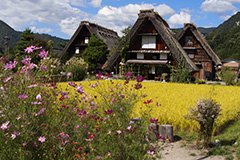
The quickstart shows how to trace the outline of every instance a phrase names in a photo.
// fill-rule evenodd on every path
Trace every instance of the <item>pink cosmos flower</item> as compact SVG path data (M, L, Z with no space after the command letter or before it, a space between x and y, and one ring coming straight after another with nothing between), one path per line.
M40 52L39 55L41 58L47 58L48 52L47 50L47 52L43 50L43 51Z
M122 133L121 130L118 130L117 133L120 134Z
M107 156L110 156L112 154L109 152L108 151Z
M6 122L1 125L1 129L4 130L8 128L9 121Z
M9 63L7 63L4 65L3 66L5 69L10 70L16 67L17 63L17 61L12 62L11 60Z
M40 102L31 102L31 104L35 104L40 105L42 103Z
M36 99L41 100L41 95L39 93L36 97Z
M49 70L47 66L41 65L40 68L40 70L44 71L48 71Z
M37 87L37 84L33 84L26 87L29 87L27 88Z
M134 121L130 121L129 125L130 124L134 124L135 122Z
M11 79L11 76L6 78L4 80L5 83Z
M46 138L41 136L39 138L38 136L38 141L43 142L47 139Z
M26 99L28 97L27 93L26 95L19 95L18 99L19 98L23 98Z
M27 144L26 140L22 145L22 146L26 146Z
M118 63L122 66L126 64L122 62Z
M16 137L16 135L15 134L11 134L11 137L13 141Z
M29 63L26 69L32 69L36 67L37 67L37 65L33 63Z
M27 47L24 51L28 53L32 53L36 48L35 46L29 46L31 47Z
M24 59L20 62L24 64L29 64L31 62L31 58L30 58L27 56L21 58Z
M68 71L67 76L71 77L69 76L72 76L72 74L73 73L69 72Z
M148 151L147 152L147 153L153 155L154 153L154 151L150 150Z
M33 147L38 147L38 143L36 142L34 142Z
M131 128L131 126L129 126L128 125L127 130L130 130Z

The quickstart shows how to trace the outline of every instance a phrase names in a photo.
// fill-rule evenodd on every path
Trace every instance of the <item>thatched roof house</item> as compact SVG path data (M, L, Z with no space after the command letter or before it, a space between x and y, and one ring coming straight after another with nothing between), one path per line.
M194 76L197 79L211 79L209 80L215 79L215 73L216 67L222 65L221 61L219 58L212 49L208 43L205 38L198 29L193 23L185 23L182 31L177 38L179 42L190 58L198 67L199 68L199 72L195 73Z
M126 63L133 64L141 64L154 65L155 69L149 68L150 70L152 69L152 74L156 75L155 71L157 66L169 64L176 65L176 63L181 63L181 65L188 69L190 72L194 72L198 71L198 67L192 62L185 51L179 43L174 37L174 33L170 29L166 21L156 12L155 13L152 8L151 10L141 10L139 14L137 20L129 32L126 36L126 41L129 45L125 59ZM120 51L124 45L122 42L117 49L108 60L102 67L105 70L110 70L115 65L120 62ZM161 73L163 71L158 71Z
M106 28L94 23L91 23L87 21L82 21L77 29L67 44L64 48L60 56L60 58L61 60L64 55L64 54L68 54L68 57L70 57L74 55L75 54L82 54L87 46L88 46L88 41L91 35L91 34L95 34L98 38L102 39L107 45L109 50L111 50L115 45L118 41L118 37L119 39L117 32L114 31L110 29Z

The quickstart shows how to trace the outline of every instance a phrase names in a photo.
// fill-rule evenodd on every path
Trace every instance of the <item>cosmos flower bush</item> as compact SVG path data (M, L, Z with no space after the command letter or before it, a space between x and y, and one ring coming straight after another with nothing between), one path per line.
M96 83L88 84L93 93L89 94L81 83L77 83L69 82L64 90L56 83L42 83L41 79L37 78L39 73L47 72L48 67L41 63L37 65L31 62L31 57L27 56L22 58L22 66L17 72L13 73L13 69L16 67L17 61L7 62L6 59L1 58L0 69L0 132L0 155L1 159L120 159L151 159L156 155L158 147L151 146L149 141L146 140L145 135L147 131L147 126L150 122L150 118L146 114L144 119L138 122L134 121L132 115L134 104L142 100L143 96L139 96L142 85L143 77L138 77L136 85L128 85L128 83L120 83L109 81L108 86L99 79L106 79L104 75L98 74L99 80ZM25 52L30 53L43 48L32 46L26 49ZM47 52L42 50L38 55L45 60L48 56ZM161 135L156 135L156 138L161 139ZM146 105L152 101L148 100ZM68 76L73 76L69 72Z

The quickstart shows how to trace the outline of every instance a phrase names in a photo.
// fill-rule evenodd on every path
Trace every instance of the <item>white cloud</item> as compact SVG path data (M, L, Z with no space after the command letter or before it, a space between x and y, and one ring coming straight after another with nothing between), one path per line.
M174 28L178 25L183 25L185 23L189 23L193 20L191 20L191 15L189 10L187 9L182 9L180 13L179 14L175 14L173 15L167 20L170 26L170 27Z
M39 33L48 33L53 31L53 29L49 28L37 28L36 26L32 26L30 27L31 31Z
M83 7L87 7L87 1L85 0L70 0L70 4L73 5Z
M93 0L90 2L90 6L91 4L92 6L97 8L102 6L101 5L102 0Z
M80 10L80 9L73 7L70 4L70 0L51 0L51 2L48 0L28 0L22 1L19 4L19 0L1 0L0 11L0 19L6 22L12 27L17 30L23 29L21 28L24 27L30 27L28 26L32 25L36 26L39 23L43 23L57 27L59 27L59 24L63 29L62 23L63 25L62 21L67 19L70 17L74 17L79 20L89 16L89 14ZM66 32L62 29L63 32L69 34L69 32L67 29ZM50 6L55 6L53 7Z
M156 5L141 3L143 4L129 4L125 6L119 7L106 6L102 8L98 11L97 15L94 15L91 19L87 19L90 21L98 24L112 29L116 31L121 35L121 30L122 30L128 26L134 24L138 17L138 14L140 10L145 9L155 9L153 10L157 12L162 16L169 16L175 13L175 11L170 7L165 4L163 4L156 6Z
M61 20L60 25L59 23L60 27L60 31L67 34L67 35L72 36L73 34L77 29L77 28L79 25L82 19L78 17L71 17Z
M228 15L225 15L227 16L220 16L221 19L226 20L230 18L232 16Z
M200 8L205 12L212 12L218 14L225 14L229 12L234 12L238 9L232 4L235 3L240 3L240 0L205 0L202 4Z

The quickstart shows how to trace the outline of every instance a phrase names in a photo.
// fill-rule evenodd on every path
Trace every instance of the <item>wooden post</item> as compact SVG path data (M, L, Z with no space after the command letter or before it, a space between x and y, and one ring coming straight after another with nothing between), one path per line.
M161 135L165 138L169 137L168 138L172 141L173 141L173 126L168 124L162 124L164 125L160 125L160 135Z

